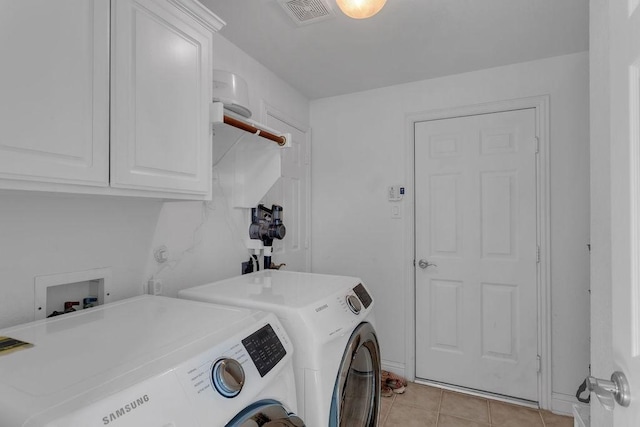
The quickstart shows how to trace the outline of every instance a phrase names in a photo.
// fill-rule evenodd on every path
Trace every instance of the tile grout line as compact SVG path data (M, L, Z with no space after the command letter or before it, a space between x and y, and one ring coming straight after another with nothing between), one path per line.
M542 423L542 427L546 427L546 423L543 416L542 417L542 413L540 409L538 409L538 415L540 416Z
M390 404L387 412L385 415L384 420L382 420L382 426L385 426L389 416L394 403L395 403L395 399L396 397L397 396L393 395L391 397L391 404Z
M484 398L474 397L474 399L481 399L486 402L487 416L487 423L476 418L469 418L451 413L444 414L442 411L444 407L444 398L447 391L443 389L439 389L438 398L439 400L436 409L435 427L442 421L442 416L449 416L462 420L478 424L484 427L499 427L499 425L495 424L496 420L493 420L492 407L495 400ZM401 407L406 404L412 408L425 410L426 408L418 404L403 402L400 394L394 394L391 398L390 404L385 416L381 421L380 427L398 427L389 423L389 418L397 400L400 399L401 403ZM547 424L542 409L529 408L529 410L533 410L538 413L540 424L535 424L541 427L548 427L553 424L553 420L549 420L551 424ZM464 395L463 392L458 394Z
M473 422L477 424L481 424L485 426L492 427L492 422L490 414L490 409L489 405L491 400L486 398L478 397L473 396L475 398L483 400L487 403L487 422L481 421L476 418L469 417L456 414L443 414L445 415L455 417L455 418ZM444 394L448 391L441 388L441 405L444 398ZM464 393L452 392L456 394L464 395ZM441 408L439 408L438 413L440 413Z
M444 396L444 392L441 388L440 390L440 394L438 407L436 419L436 427L438 426L440 420L440 416L442 405L443 400Z

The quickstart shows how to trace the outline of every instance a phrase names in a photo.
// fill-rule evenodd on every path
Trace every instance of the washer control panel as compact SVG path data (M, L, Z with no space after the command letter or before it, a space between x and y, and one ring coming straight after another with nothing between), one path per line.
M197 407L213 416L229 411L237 410L236 405L246 404L286 369L291 369L290 361L293 353L292 345L279 320L271 313L258 314L259 320L251 320L249 325L233 337L217 343L212 348L181 364L176 373L188 397Z
M229 343L225 350L217 354L205 353L189 362L185 363L184 372L181 378L188 390L195 395L202 396L207 396L211 394L213 388L214 394L228 398L237 396L246 382L246 365L249 360L248 354L242 345L238 342ZM237 391L237 386L233 383L239 383L241 379L242 384Z
M287 355L286 351L282 343L270 324L267 324L260 329L241 341L255 365L261 377L263 377Z
M232 398L238 395L242 389L245 381L245 374L242 365L234 359L228 358L222 358L215 362L212 369L211 377L213 385L218 392L225 397Z

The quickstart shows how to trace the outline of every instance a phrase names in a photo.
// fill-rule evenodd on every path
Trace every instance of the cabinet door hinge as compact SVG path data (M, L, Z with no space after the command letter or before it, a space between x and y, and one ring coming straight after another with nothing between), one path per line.
M536 249L536 263L538 263L539 265L541 258L541 253L540 246L537 246Z
M536 372L541 372L541 357L542 356L538 355L536 357L536 365L537 369Z
M540 149L540 141L539 137L535 137L535 153L538 154Z

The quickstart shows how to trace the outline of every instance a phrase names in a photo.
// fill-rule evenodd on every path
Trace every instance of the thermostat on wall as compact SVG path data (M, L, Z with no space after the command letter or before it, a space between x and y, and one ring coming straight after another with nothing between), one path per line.
M398 201L402 200L405 193L405 188L402 186L398 185L388 186L388 200L391 201Z

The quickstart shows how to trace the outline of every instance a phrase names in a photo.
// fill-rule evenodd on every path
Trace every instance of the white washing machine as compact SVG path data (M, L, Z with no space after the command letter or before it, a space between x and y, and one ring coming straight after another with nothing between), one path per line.
M291 412L296 410L295 382L292 365L292 343L274 314L256 311L161 297L141 296L65 315L0 330L0 335L27 342L34 346L7 353L0 351L0 426L90 427L99 426L130 427L256 426L255 419L277 421L280 425L301 427L305 424Z
M377 426L380 401L380 352L373 319L373 298L359 278L270 270L257 272L181 291L178 297L270 311L276 314L289 334L294 345L294 366L298 396L298 411L309 427L345 426L352 427L373 427Z

